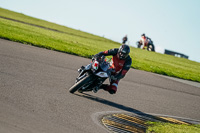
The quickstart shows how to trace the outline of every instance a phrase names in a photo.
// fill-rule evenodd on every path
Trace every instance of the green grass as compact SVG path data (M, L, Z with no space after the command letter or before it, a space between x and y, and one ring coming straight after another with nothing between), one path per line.
M0 38L2 38L22 43L36 46L58 51L76 55L84 57L89 58L93 55L101 51L107 50L113 48L118 48L121 44L108 39L74 29L56 24L24 15L19 13L14 12L1 8L0 7ZM133 60L132 67L136 69L143 70L160 74L179 78L193 81L200 82L200 63L181 58L176 57L143 50L131 47L131 52L130 54ZM8 20L1 17L4 17L12 19L17 20L17 21Z
M147 133L200 133L200 125L187 125L181 124L183 125L175 124L168 123L154 122L147 122L147 123L149 126L146 132Z

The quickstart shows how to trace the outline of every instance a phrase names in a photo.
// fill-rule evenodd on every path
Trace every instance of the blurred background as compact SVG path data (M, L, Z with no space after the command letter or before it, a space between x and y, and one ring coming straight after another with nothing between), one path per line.
M151 38L154 43L156 52L164 53L165 49L183 54L189 56L189 59L200 63L199 53L200 47L199 41L200 29L200 14L199 16L200 8L200 1L198 0L125 0L33 0L20 0L16 1L10 0L0 0L0 7L28 15L34 17L52 22L75 29L83 31L113 40L114 41L121 43L124 36L127 35L128 39L127 44L136 47L136 42L140 40L141 35L144 33Z

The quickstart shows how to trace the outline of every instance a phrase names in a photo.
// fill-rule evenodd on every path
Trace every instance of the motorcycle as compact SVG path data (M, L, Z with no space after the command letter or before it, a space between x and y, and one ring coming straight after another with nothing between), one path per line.
M109 78L109 80L111 80L110 77L112 71L113 71L110 67L110 61L107 61L104 56L101 57L93 57L92 59L92 63L89 64L85 66L83 66L79 69L78 70L79 74L77 78L76 79L75 83L69 90L70 93L73 93L77 91L81 93L83 92L90 91L98 90L106 79Z
M155 52L155 47L153 43L148 43L147 46L144 47L145 50L146 48L146 50ZM143 43L139 43L141 42L139 41L136 42L137 48L141 48L142 44Z

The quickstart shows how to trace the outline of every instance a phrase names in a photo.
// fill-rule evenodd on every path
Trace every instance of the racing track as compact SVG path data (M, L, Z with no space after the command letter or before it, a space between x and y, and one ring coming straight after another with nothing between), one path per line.
M200 120L200 88L166 78L157 74L131 69L125 78L120 81L117 94L111 95L104 91L100 91L96 94L89 92L86 94L77 93L73 95L68 92L68 88L72 86L77 75L77 69L82 65L89 64L90 60L84 58L48 50L5 40L0 39L0 114L0 132L5 133L90 133L105 133L109 132L98 123L98 119L96 114L113 111L131 112L138 111L144 113L149 113L169 115Z

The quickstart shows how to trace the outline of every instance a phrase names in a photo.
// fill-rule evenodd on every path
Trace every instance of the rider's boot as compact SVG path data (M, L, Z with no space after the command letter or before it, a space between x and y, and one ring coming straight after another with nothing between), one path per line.
M100 86L100 89L108 90L106 89L110 86L107 84L103 84Z
M93 92L96 93L98 92L98 90L102 89L106 90L107 89L109 85L107 84L103 84L99 87L97 87L93 88Z

